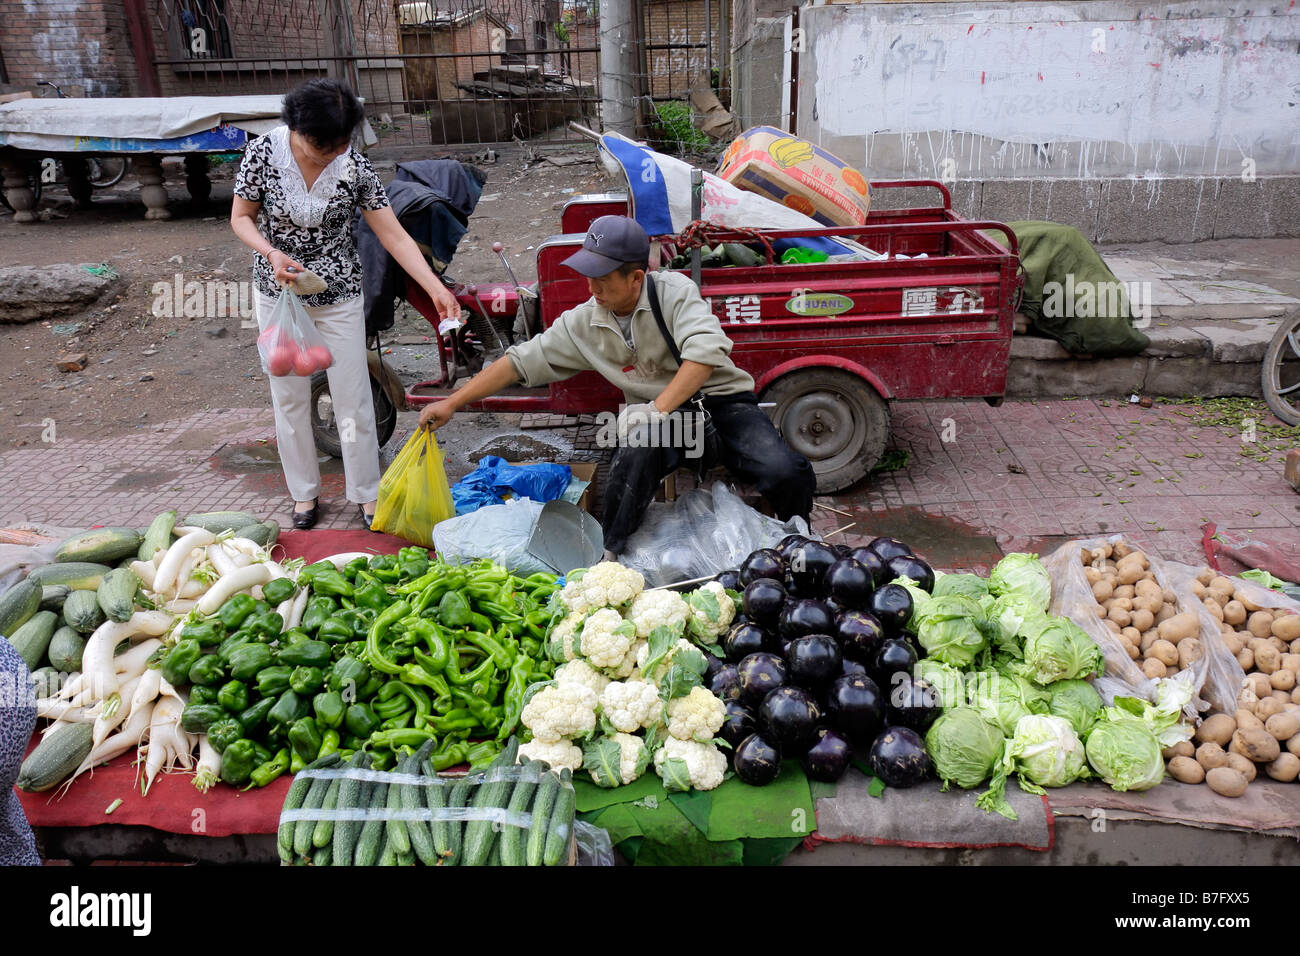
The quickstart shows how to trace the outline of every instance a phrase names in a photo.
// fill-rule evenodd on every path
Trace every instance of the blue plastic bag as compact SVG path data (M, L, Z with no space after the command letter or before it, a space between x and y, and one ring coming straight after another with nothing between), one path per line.
M571 469L566 465L547 464L511 465L498 456L486 456L478 462L477 467L453 486L451 492L457 515L464 515L485 506L503 503L505 492L511 492L515 497L528 498L542 503L560 498L568 487L572 477Z

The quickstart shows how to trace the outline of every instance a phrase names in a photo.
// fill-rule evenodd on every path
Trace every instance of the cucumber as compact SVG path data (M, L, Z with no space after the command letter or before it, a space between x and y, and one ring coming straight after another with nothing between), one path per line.
M105 616L98 600L97 590L77 589L70 592L63 605L62 615L68 626L82 634L90 634L105 622Z
M561 788L559 775L555 772L546 772L537 790L532 812L532 821L530 825L526 851L526 863L530 866L538 866L542 865L546 841L551 815Z
M402 809L402 795L405 785L400 783L389 784L386 805L390 815L385 822L387 833L387 844L395 854L401 855L411 851L411 846L406 823L398 819L394 819L392 815ZM400 774L407 773L411 758L407 757L398 763L396 772Z
M294 826L293 851L297 857L306 857L314 847L312 841L317 819L299 819ZM312 779L301 809L308 811L320 811L331 783L330 779L323 777L316 777Z
M41 792L51 789L76 770L79 765L89 756L93 745L93 725L89 723L69 722L61 727L48 733L22 763L16 783L19 789L31 792Z
M404 854L397 854L395 865L398 866L414 866L416 861L416 857L414 853L410 851Z
M281 813L299 809L307 795L312 781L298 774L294 779L287 793ZM280 822L277 834L277 847L281 863L288 864L293 862L293 849L295 825L293 822Z
M128 621L134 612L136 595L141 585L140 579L133 570L118 568L110 571L104 578L96 592L98 604L108 619L120 623Z
M451 852L450 823L442 813L446 806L448 786L442 778L437 777L429 761L425 759L421 766L423 774L434 781L424 789L425 802L432 814L430 828L434 851L439 860L445 859Z
M315 847L311 856L311 864L314 866L327 866L331 865L332 859L331 846L327 843L324 847Z
M544 848L543 861L545 866L555 866L566 860L571 837L576 801L576 793L571 784L571 773L566 767L561 774L561 786L549 824Z
M277 522L269 520L246 525L236 530L235 537L248 539L253 541L264 548L268 548L275 543L280 532L280 527Z
M467 774L452 786L448 799L447 810L452 811L467 807L478 781L482 779L482 774ZM448 853L444 865L461 865L461 854L464 826L464 820L453 817L449 821L449 842Z
M67 673L80 670L82 655L86 641L76 630L68 626L58 628L53 634L48 649L48 660L55 670Z
M519 780L515 784L507 808L509 815L521 815L526 813L535 791L542 778L546 765L540 761L533 760L522 766ZM526 861L523 843L524 829L508 823L503 826L499 842L501 866L524 866Z
M62 585L74 590L84 589L94 591L101 585L104 576L111 570L106 564L86 562L70 562L61 564L57 563L36 568L29 573L27 581L41 586Z
M429 822L424 820L409 820L406 825L412 850L423 864L429 866L437 865L438 860L433 841ZM433 788L408 784L401 788L401 809L411 811L429 808L424 791ZM423 761L420 752L415 752L408 762L408 773L419 775Z
M161 513L155 517L144 534L137 552L137 559L143 561L152 561L157 551L166 549L172 542L172 533L177 517L177 512L173 509Z
M0 636L6 636L14 632L29 620L40 608L43 592L41 583L32 579L40 569L36 569L30 573L28 578L13 585L0 596Z
M380 782L373 785L369 800L368 807L372 815L363 823L357 843L354 859L355 866L373 866L380 857L384 848L386 830L382 813L386 806L389 784Z
M486 863L487 866L498 867L502 865L502 847L501 840L498 839L493 845L491 853Z
M66 539L57 546L55 557L56 563L87 562L106 564L115 563L130 555L137 554L143 537L134 528L109 527L89 530Z
M185 527L202 528L217 534L227 530L234 531L250 525L261 523L257 516L241 511L225 511L221 512L200 513L186 516L180 524Z
M312 844L318 849L331 846L335 823L334 819L323 818L317 821L313 829ZM336 777L330 784L321 807L327 814L337 809L339 792L343 781L342 777Z
M375 865L383 867L397 866L397 855L391 843L387 841L385 836L385 841L381 852Z
M25 661L29 672L38 669L46 659L49 646L59 618L53 611L39 611L8 636L8 641Z
M518 749L518 740L512 737L486 770L488 781L480 785L472 800L472 806L477 809L506 807L514 781L505 778L505 774L513 765ZM486 864L500 827L489 819L472 819L467 822L464 834L464 866L481 866Z
M332 854L335 866L349 866L352 862L356 843L360 830L360 821L339 819L335 825L332 840ZM366 793L367 784L362 779L344 778L340 787L337 806L339 810L354 809L364 805L362 801ZM362 751L357 751L348 763L348 769L369 769L371 762L370 755Z
M63 585L53 585L51 586L43 587L39 606L39 610L46 610L61 611L63 604L67 597L71 593L71 589Z

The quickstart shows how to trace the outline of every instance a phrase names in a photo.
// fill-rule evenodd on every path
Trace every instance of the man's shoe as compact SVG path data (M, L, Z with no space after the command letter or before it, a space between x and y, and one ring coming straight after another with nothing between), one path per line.
M293 513L293 525L296 530L308 530L312 528L316 525L319 514L319 504L318 499L314 499L312 507L309 510L301 512L295 510Z

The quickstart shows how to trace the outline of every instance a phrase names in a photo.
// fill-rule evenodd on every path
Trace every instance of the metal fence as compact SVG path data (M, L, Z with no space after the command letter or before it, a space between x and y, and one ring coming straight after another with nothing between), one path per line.
M513 141L563 142L573 138L566 124L571 120L599 126L600 25L597 0L305 0L152 0L154 64L163 95L207 95L283 91L312 76L334 76L349 82L365 100L368 117L384 145L497 144ZM726 101L727 0L633 0L639 8L638 79L647 136L662 137L656 104L684 100L694 86L710 79ZM673 107L671 127L680 134L683 107Z

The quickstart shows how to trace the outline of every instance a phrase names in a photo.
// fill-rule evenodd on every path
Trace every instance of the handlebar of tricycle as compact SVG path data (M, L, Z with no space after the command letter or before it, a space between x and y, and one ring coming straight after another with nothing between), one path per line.
M951 195L949 190L943 183L933 180L901 180L871 181L870 186L873 191L880 189L905 188L935 188L941 193L943 200L943 207L946 211L951 209Z

